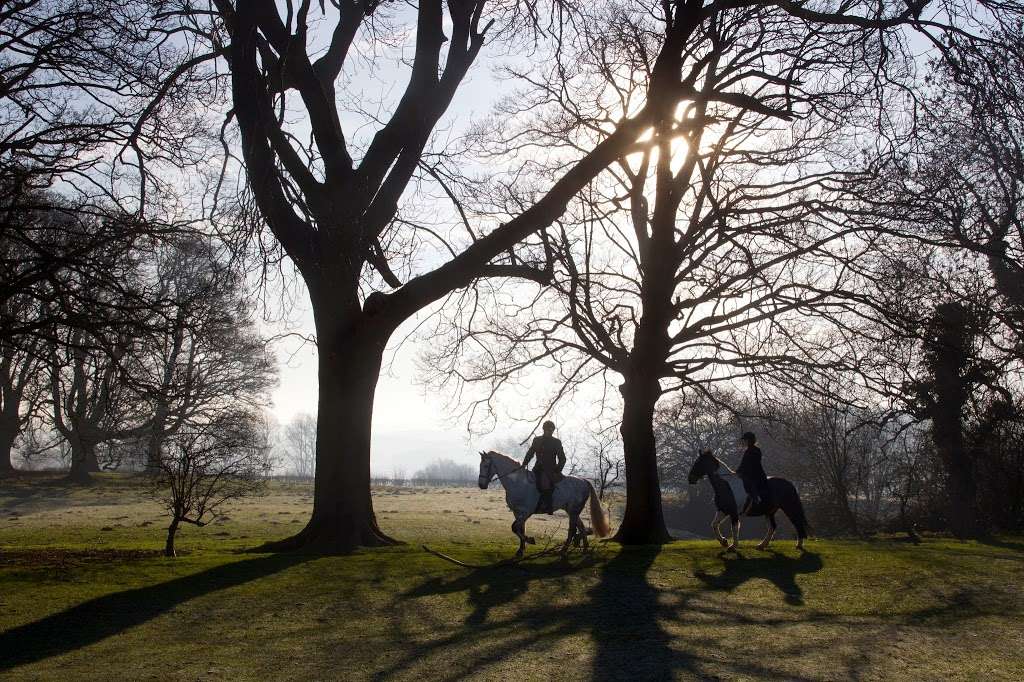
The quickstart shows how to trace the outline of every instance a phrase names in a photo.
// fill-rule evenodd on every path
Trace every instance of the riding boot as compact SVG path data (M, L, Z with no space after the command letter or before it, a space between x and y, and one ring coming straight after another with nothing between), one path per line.
M550 515L554 513L553 506L552 491L548 490L549 491L542 491L541 494L540 506L541 512Z

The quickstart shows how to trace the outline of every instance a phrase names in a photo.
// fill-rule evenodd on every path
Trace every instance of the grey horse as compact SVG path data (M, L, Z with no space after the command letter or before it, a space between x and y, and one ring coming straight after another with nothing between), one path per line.
M481 489L486 489L493 480L500 480L505 492L507 505L515 517L511 528L521 542L516 556L522 557L527 543L534 544L534 540L525 534L525 524L527 519L536 512L540 494L537 489L534 474L523 467L520 462L498 452L480 452L481 457L479 478L478 482ZM583 547L587 547L587 531L579 518L589 499L591 523L596 537L606 537L610 531L608 515L602 507L591 481L573 476L566 476L555 487L552 494L553 510L563 509L569 516L568 536L561 550L564 556L574 539L581 539Z

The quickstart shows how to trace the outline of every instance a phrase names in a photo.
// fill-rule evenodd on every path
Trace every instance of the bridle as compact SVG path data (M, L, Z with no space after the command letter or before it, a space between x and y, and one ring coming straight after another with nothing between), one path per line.
M705 456L700 454L694 464L688 477L692 486L700 481L700 479L706 476L710 479L712 475L722 476L718 472L722 465L721 461L712 455L709 457L712 459L711 466L704 464L701 465L701 469L694 479L694 470Z
M484 483L484 475L478 476L478 485L483 488L487 487L492 482L495 480L500 480L526 467L526 465L522 464L504 474L500 474L495 470L496 468L492 459L485 453L481 453L487 457L489 478Z

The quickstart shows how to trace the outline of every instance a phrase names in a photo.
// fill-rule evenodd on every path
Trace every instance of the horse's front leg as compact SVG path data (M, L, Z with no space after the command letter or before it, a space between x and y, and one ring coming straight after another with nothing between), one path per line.
M777 528L777 524L775 520L774 513L771 513L766 516L768 523L766 534L762 541L757 545L757 549L761 550L765 550L768 548Z
M720 510L716 510L715 515L711 523L711 526L716 537L722 547L726 547L728 543L725 537L721 534L720 526L725 517L722 514Z
M516 558L521 558L524 554L527 538L525 535L525 517L516 517L516 518L512 525L512 530L519 539L520 543L519 547L516 553Z

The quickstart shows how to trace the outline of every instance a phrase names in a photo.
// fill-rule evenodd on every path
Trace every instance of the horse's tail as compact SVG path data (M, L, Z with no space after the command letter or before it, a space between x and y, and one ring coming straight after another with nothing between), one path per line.
M608 514L601 504L596 491L592 483L588 481L589 489L589 499L591 524L594 532L597 537L602 538L607 537L611 532Z
M798 538L802 540L808 537L810 526L801 500L799 495L794 486L791 508L786 510L789 517L797 531Z

